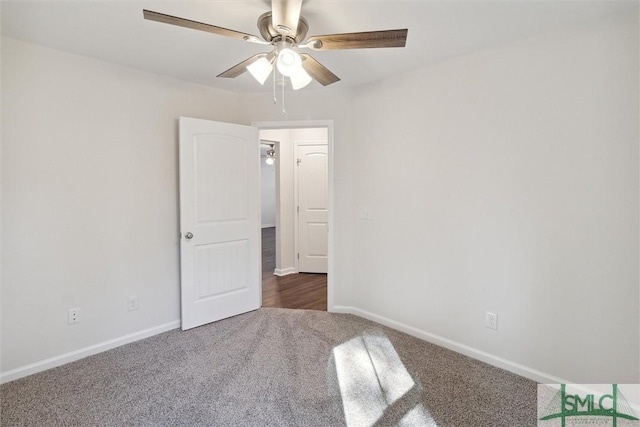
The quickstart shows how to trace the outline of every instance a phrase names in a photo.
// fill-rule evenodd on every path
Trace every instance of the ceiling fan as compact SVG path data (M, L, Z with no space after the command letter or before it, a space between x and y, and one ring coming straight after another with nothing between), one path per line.
M335 34L311 36L305 39L309 28L307 20L301 16L302 0L271 0L271 11L264 13L258 18L257 25L262 38L253 35L208 24L148 10L142 10L145 19L208 32L253 43L274 46L270 52L258 53L221 73L216 77L235 78L248 70L262 85L272 72L275 64L281 75L289 77L293 90L303 88L314 79L324 86L337 82L339 78L310 55L306 53L298 53L297 50L306 48L317 51L344 49L399 47L405 47L408 30L404 29Z

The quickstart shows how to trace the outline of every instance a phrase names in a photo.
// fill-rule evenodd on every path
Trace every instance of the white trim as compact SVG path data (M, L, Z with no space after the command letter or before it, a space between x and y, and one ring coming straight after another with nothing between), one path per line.
M99 353L130 343L162 333L171 330L176 329L180 327L180 321L176 320L168 323L130 334L77 350L56 356L5 372L0 373L0 384L8 382L56 367Z
M293 211L294 224L293 228L294 252L295 257L294 258L296 272L299 272L299 257L300 253L299 246L299 196L298 191L299 177L299 166L296 161L299 159L298 144L290 139L293 144L294 157L293 159L294 163L293 176Z
M381 324L431 343L448 349L494 366L514 373L540 383L551 384L572 384L572 382L555 376L488 353L443 337L373 313L355 307L341 306L335 306L331 312L352 314Z
M324 145L328 145L327 141L323 140L316 140L318 141L312 140L302 140L294 142L295 145L300 146L311 146Z
M334 200L335 196L334 185L334 124L333 120L303 120L301 121L270 121L252 122L252 125L260 129L281 129L304 128L317 128L324 127L328 129L327 141L328 143L328 153L329 171L328 175L329 187L329 198L328 202L329 214L328 225L329 229L328 244L329 257L328 262L327 287L327 307L329 312L334 312L334 276L336 257L335 259L334 234L334 215L335 207Z
M279 269L275 269L273 274L277 276L284 276L297 273L295 267L287 267L289 268Z
M260 227L264 229L265 228L271 228L276 227L276 226L275 222L274 224L264 224Z
M331 310L328 310L329 312L343 314L354 314L354 310L356 310L355 308L348 306L344 306L334 305Z

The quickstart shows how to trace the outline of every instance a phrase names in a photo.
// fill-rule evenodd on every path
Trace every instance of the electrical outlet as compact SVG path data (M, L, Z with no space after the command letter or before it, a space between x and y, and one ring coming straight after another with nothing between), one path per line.
M486 312L485 326L488 328L492 329L497 330L498 326L498 315L494 313L488 312Z
M139 306L138 299L138 297L134 295L128 297L128 310L131 311L138 310Z
M68 310L68 323L71 324L79 323L80 322L80 318L79 314L80 310L79 308L73 308Z
M372 218L372 216L371 209L368 207L361 207L360 209L360 213L359 215L360 219L369 220L373 219Z

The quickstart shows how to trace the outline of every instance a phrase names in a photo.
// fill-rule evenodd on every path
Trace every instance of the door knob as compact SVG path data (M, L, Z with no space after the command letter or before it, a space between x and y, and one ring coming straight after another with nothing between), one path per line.
M193 238L193 233L189 232L188 232L185 234L185 238L189 240Z

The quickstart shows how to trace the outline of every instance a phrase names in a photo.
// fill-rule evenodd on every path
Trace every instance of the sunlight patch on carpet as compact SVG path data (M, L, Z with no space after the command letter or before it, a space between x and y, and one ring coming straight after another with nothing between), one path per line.
M347 426L373 426L384 417L394 416L392 412L399 412L397 423L402 426L411 426L416 425L437 427L435 422L421 402L417 401L421 390L407 370L392 344L384 334L364 334L335 347L332 352Z

